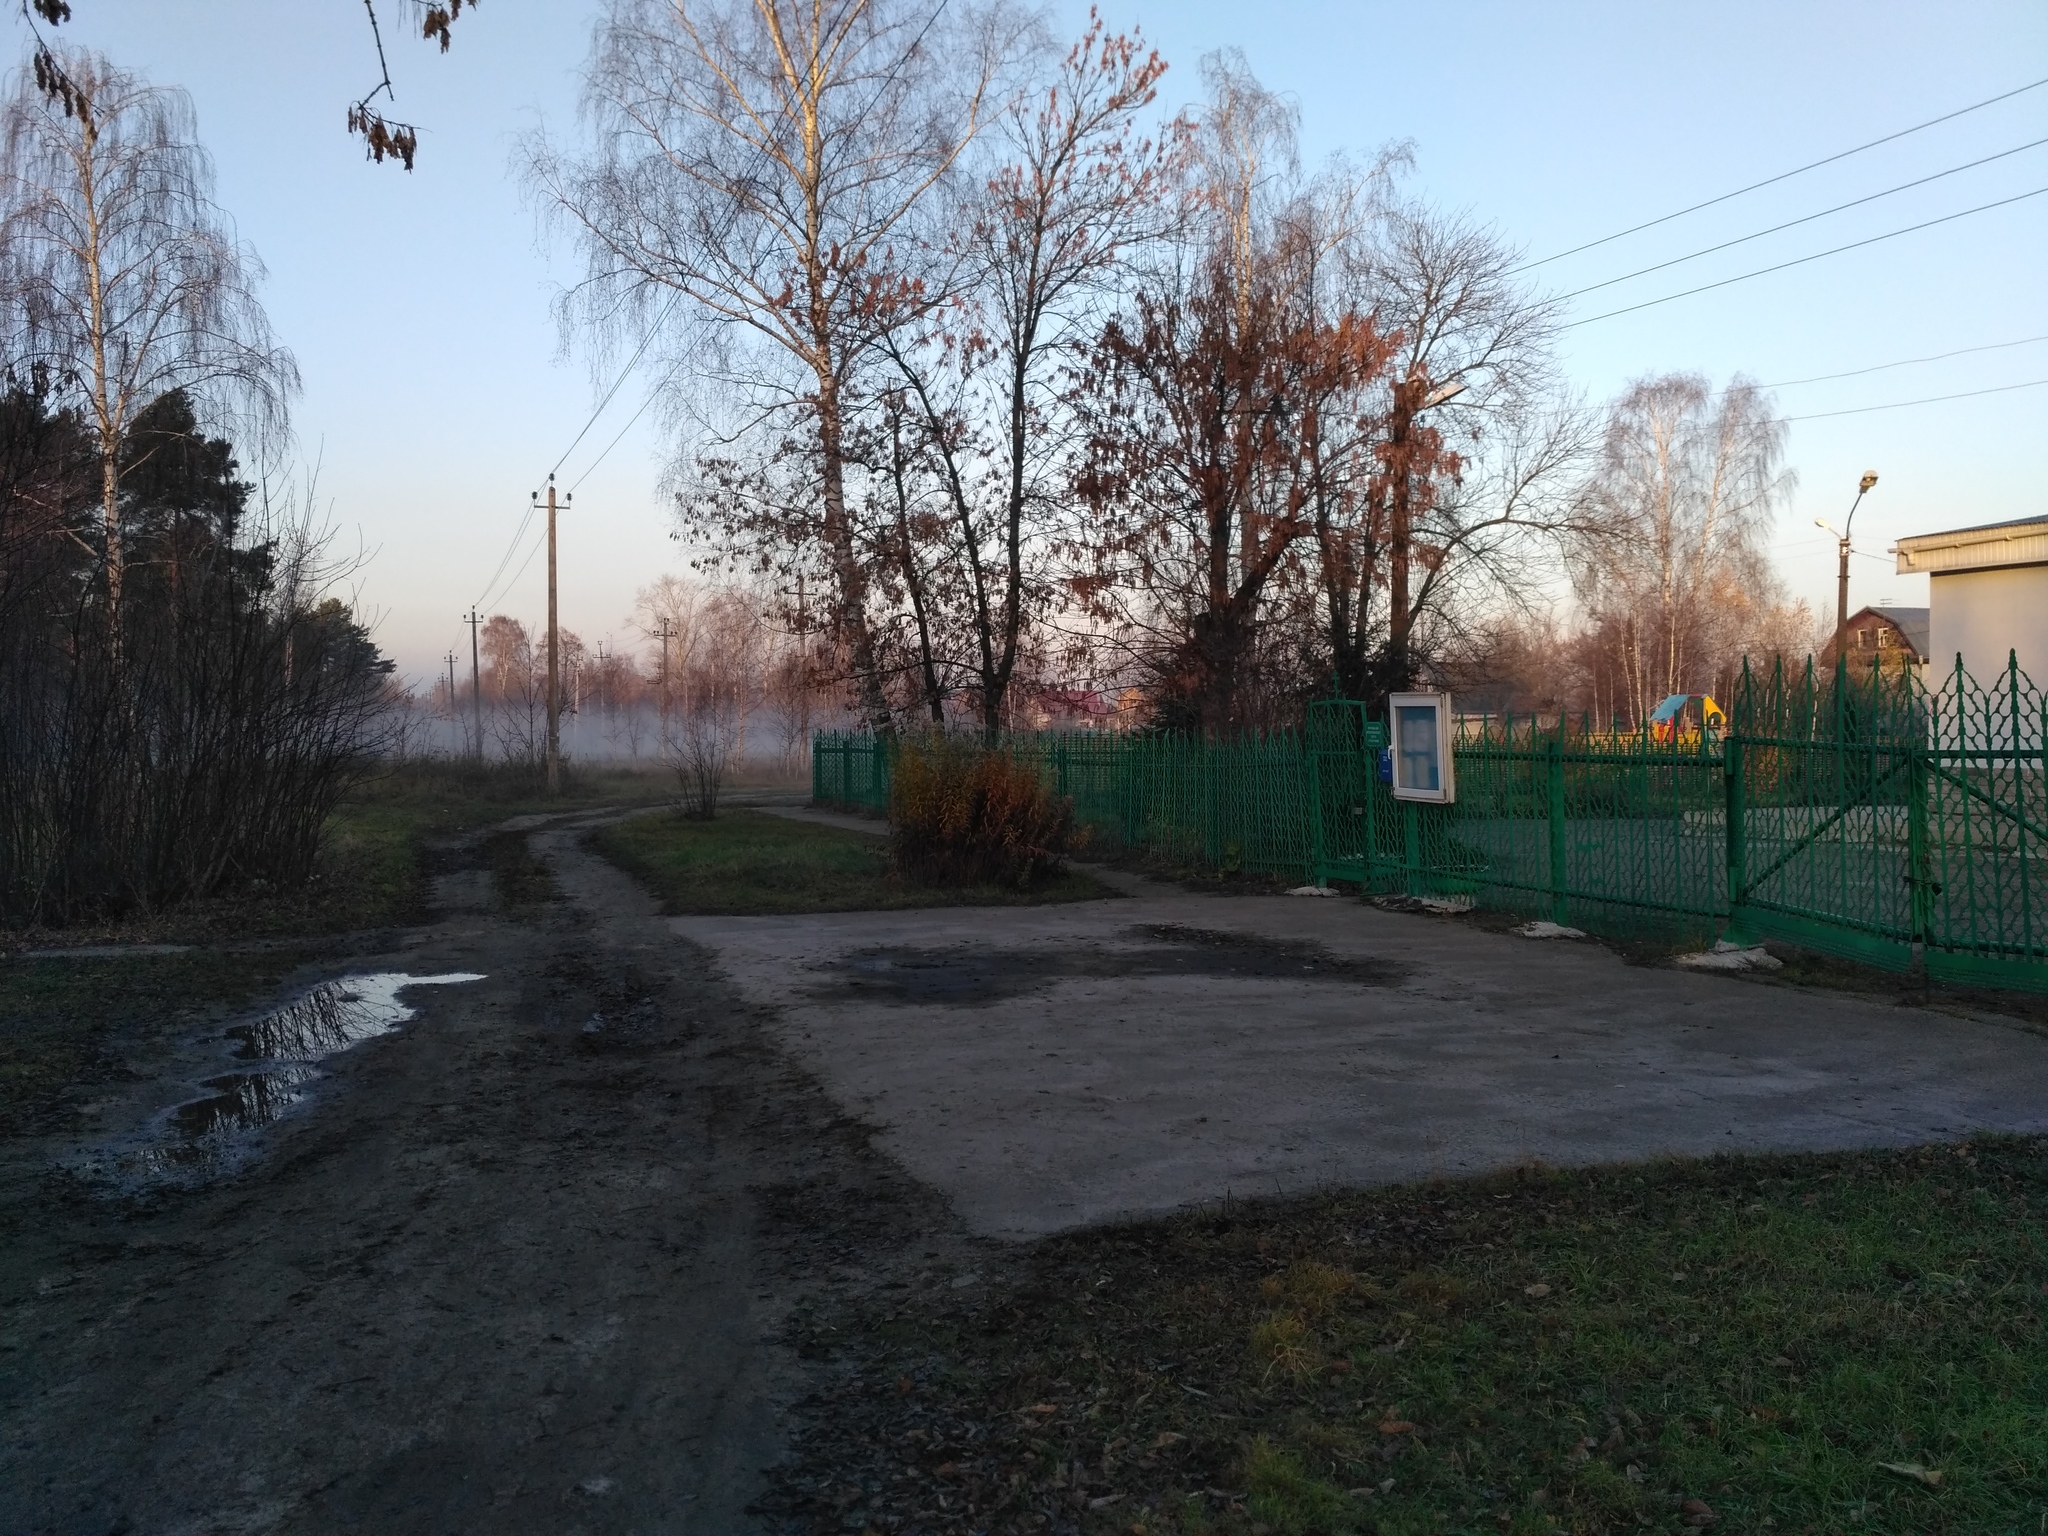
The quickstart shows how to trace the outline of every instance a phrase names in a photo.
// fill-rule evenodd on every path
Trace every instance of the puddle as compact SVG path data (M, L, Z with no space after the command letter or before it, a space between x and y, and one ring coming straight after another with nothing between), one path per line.
M318 985L301 997L250 1023L230 1028L226 1035L240 1042L235 1054L243 1060L314 1062L393 1029L414 1016L414 1011L399 999L399 992L409 987L458 984L485 979L475 972L417 976L402 973L379 973L347 977Z
M1374 986L1394 985L1403 975L1400 967L1380 959L1340 957L1318 944L1275 940L1253 935L1172 925L1140 925L1123 932L1131 947L1027 950L923 949L900 946L869 948L819 968L838 974L812 994L821 997L851 997L906 1004L975 1004L1016 996L1066 978L1116 979L1179 976L1212 976Z
M416 1015L399 994L413 987L467 983L485 979L475 972L419 976L402 973L375 973L322 982L291 1001L204 1042L217 1060L220 1043L231 1042L232 1056L249 1067L199 1079L204 1094L160 1111L132 1136L87 1153L71 1162L75 1172L123 1183L198 1179L230 1172L254 1155L253 1137L306 1098L312 1084L325 1075L316 1064L367 1040L393 1032Z

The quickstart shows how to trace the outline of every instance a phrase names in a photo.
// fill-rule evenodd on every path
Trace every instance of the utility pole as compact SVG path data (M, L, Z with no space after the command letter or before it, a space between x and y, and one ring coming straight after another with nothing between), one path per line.
M455 671L455 654L451 648L446 655L449 685L448 710L449 718L453 721L458 719L456 696Z
M663 618L659 637L662 647L662 658L660 678L660 710L662 751L667 751L669 735L669 704L670 688L669 665L669 642L675 633L668 620Z
M465 621L472 630L472 674L473 712L475 724L474 753L480 760L483 749L483 729L478 652L478 627L481 621L474 606Z
M547 696L546 785L550 797L560 793L560 765L559 732L561 698L558 626L557 496L552 472L546 486L548 565ZM566 494L560 499L565 509L572 496ZM532 499L537 505L540 495L536 491Z

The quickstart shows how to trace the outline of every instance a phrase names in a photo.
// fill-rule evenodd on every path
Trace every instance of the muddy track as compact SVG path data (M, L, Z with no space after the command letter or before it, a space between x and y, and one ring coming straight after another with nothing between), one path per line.
M739 1532L767 1528L749 1510L787 1446L789 1408L811 1387L810 1369L780 1341L791 1312L944 1275L975 1256L938 1199L893 1166L768 1036L700 950L674 938L640 889L580 846L587 817L521 829L559 890L555 901L501 911L476 844L452 852L437 880L437 920L386 955L353 957L349 971L483 972L485 981L410 993L420 1014L401 1031L332 1058L315 1100L265 1133L259 1156L236 1176L200 1188L115 1198L17 1155L0 1187L0 1529L9 1532Z

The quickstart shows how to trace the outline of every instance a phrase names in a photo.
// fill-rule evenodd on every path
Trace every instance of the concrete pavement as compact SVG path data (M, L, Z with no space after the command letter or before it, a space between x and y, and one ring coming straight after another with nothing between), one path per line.
M777 1009L775 1030L846 1108L880 1128L880 1145L948 1197L976 1231L1011 1239L1219 1199L1479 1172L1536 1160L1564 1165L1659 1155L1897 1145L1988 1130L2048 1131L2048 1040L2024 1030L1838 995L1629 965L1596 944L1540 942L1346 901L1196 895L1148 882L1124 881L1131 898L1039 908L963 908L782 918L674 918L672 931L708 946L747 996Z

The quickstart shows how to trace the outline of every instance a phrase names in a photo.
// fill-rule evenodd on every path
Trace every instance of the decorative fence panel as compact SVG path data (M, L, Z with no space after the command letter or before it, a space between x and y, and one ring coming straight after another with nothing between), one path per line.
M1554 719L1461 720L1454 747L1455 804L1396 802L1380 772L1385 728L1353 700L1313 705L1304 730L1216 743L1172 734L1040 733L1003 736L994 747L1038 766L1101 852L1143 851L1174 865L1358 885L1373 893L1463 898L1600 932L1778 938L1898 970L1920 960L1937 979L2048 991L2048 702L2012 661L1993 686L1980 686L1958 667L1931 687L1897 670L1866 675L1743 677L1727 714L1728 734L1604 730ZM886 814L893 743L862 733L820 733L813 750L814 799Z

